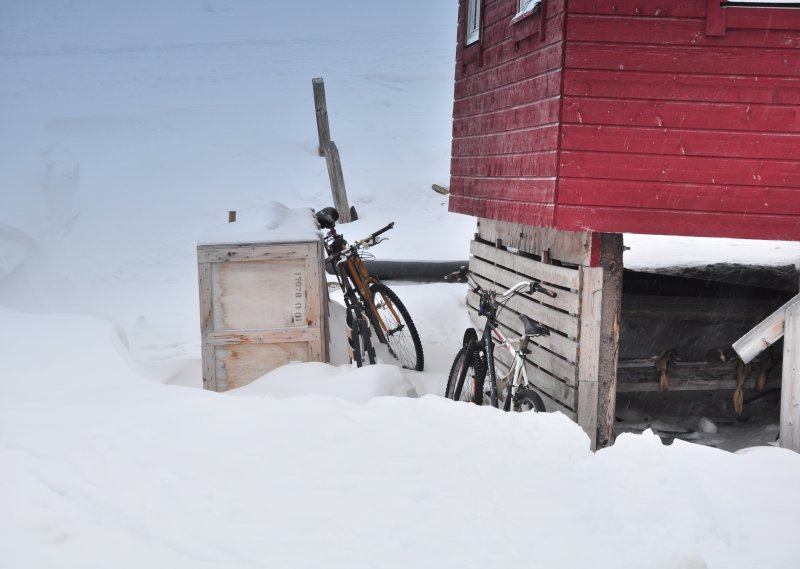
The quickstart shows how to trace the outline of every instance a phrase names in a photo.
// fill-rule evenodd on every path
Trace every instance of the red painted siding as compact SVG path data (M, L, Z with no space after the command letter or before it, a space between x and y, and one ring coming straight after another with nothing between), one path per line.
M451 180L451 211L561 229L800 240L800 10L763 8L718 8L706 0L546 0L546 22L543 42L537 32L516 44L520 24L510 24L518 0L485 0L483 44L457 49Z
M509 220L525 218L532 224L552 226L558 161L560 97L562 86L565 13L562 1L549 1L545 15L544 35L540 33L541 13L511 25L519 0L484 0L482 38L480 44L463 47L465 2L461 0L459 14L459 43L457 52L451 172L451 209L478 216Z

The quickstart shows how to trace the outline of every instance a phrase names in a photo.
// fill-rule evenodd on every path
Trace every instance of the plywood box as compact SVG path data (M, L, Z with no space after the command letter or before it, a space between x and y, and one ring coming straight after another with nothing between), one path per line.
M223 391L245 385L277 367L293 361L328 361L327 296L323 267L324 249L310 210L287 210L283 208L273 212L278 219L269 221L272 229L260 231L252 224L233 223L197 244L204 389Z

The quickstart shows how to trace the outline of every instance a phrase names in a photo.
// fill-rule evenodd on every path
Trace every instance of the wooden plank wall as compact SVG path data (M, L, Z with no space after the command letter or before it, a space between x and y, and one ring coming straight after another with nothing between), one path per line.
M518 338L523 328L519 315L524 314L547 326L551 332L549 336L533 339L528 358L529 380L541 395L548 411L560 411L580 424L589 437L593 448L613 442L618 350L622 263L622 235L559 232L544 228L524 227L494 220L479 219L477 234L471 244L470 269L482 287L503 291L522 281L535 279L558 294L554 299L540 294L514 296L498 316L501 330L507 337ZM482 331L486 319L478 316L479 296L469 291L467 302L474 326ZM505 374L512 363L509 354L499 347L495 353L500 373Z
M466 1L460 0L455 79L455 91L450 192L450 211L509 221L516 220L543 227L552 226L557 160L564 33L564 0L545 0L544 10L512 24L519 0L483 0L481 41L464 46Z
M498 316L502 332L509 337L518 337L523 329L518 315L524 314L544 324L552 331L550 336L535 338L531 344L528 370L529 378L542 396L548 411L561 411L574 420L578 420L578 378L581 299L581 269L548 264L538 256L520 254L484 239L494 234L481 229L491 225L482 220L479 233L471 243L470 270L477 275L476 279L482 286L502 291L523 280L538 279L546 287L557 292L556 299L539 294L515 296ZM478 296L470 292L467 299L470 315L476 327L481 331L486 319L477 315ZM506 351L499 348L495 352L500 373L506 373L511 362Z
M644 233L800 240L800 9L725 7L702 0L570 0L567 19L560 165L557 195L557 227L564 229Z

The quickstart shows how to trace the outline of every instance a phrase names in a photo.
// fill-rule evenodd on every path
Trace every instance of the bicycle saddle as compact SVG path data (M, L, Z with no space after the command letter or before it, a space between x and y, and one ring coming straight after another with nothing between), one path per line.
M530 318L526 315L520 313L519 318L523 323L525 336L549 336L550 333L549 329Z
M339 219L339 214L337 210L333 207L327 207L316 213L316 218L320 226L325 229L330 229L334 227L335 223Z

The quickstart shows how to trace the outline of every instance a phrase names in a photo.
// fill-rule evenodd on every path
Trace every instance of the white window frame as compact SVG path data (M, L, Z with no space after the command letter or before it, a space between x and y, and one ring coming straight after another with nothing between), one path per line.
M481 17L480 11L481 5L481 0L466 0L467 4L466 32L465 45L469 45L474 43L480 39Z
M537 10L541 4L541 0L519 0L517 13L515 17L520 17Z

